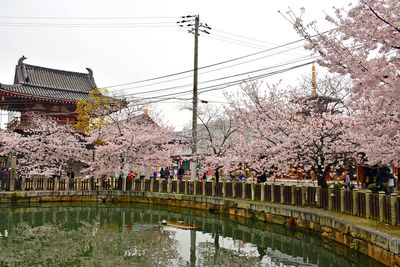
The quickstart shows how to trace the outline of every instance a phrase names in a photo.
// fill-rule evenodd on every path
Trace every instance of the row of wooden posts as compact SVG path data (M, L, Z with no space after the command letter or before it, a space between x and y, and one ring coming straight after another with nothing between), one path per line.
M15 187L18 190L58 190L62 191L77 190L112 190L129 191L150 192L171 193L229 198L242 199L254 201L276 203L295 206L309 206L384 222L388 224L400 226L400 197L394 192L390 197L383 192L375 194L368 190L359 191L357 190L347 191L343 189L325 188L310 186L289 185L274 183L261 184L240 182L190 181L186 180L182 181L169 179L128 179L124 178L120 179L109 178L105 179L88 179L78 178L71 180L54 178L37 177L33 178L23 178L16 182Z

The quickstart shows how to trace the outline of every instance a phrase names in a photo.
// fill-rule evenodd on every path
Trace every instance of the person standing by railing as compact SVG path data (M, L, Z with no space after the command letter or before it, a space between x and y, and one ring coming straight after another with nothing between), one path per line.
M183 177L185 172L183 168L184 167L180 167L177 174L178 176L178 178L181 182L183 179Z
M68 179L69 183L69 189L72 190L74 189L74 184L73 186L74 179L74 175L75 175L72 169L73 168L70 168L67 174Z
M392 169L390 169L388 184L388 195L391 195L393 193L395 184L395 179L397 179L399 178L395 175L394 174Z
M0 163L0 178L1 186L1 190L5 190L6 188L6 180L7 178L6 173L6 169L3 165L3 163Z
M345 170L342 176L344 176L344 182L343 184L346 190L349 191L350 191L351 185L351 179L349 173L348 174L347 170Z

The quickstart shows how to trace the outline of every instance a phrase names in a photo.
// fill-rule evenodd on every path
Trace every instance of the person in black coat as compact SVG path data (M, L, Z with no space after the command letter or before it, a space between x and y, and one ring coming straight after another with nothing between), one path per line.
M382 166L379 170L377 174L376 181L376 186L380 192L381 191L382 191L384 187L383 188L383 183L387 183L389 179L389 176L390 172L388 167L386 166Z
M166 178L165 175L165 170L162 168L161 167L160 174L160 179L162 179Z
M265 171L263 173L257 177L257 183L265 183L267 179Z
M219 168L216 168L216 171L215 176L216 182L219 182Z
M178 171L178 179L182 181L185 171L184 171L183 167L180 167Z
M75 174L74 173L72 169L71 167L67 173L67 175L69 182L69 189L74 189L74 185L73 183Z

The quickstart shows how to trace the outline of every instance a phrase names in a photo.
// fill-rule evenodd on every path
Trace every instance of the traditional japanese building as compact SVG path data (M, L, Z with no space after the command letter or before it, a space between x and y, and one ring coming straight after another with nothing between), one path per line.
M19 112L20 116L16 118L7 125L7 128L18 131L24 130L29 124L29 113L43 114L53 118L60 124L67 125L74 125L76 117L75 109L79 100L89 100L89 92L97 87L94 79L92 69L86 68L89 73L82 73L48 68L24 63L25 58L24 56L19 59L15 69L14 84L10 85L0 83L0 109L8 111Z

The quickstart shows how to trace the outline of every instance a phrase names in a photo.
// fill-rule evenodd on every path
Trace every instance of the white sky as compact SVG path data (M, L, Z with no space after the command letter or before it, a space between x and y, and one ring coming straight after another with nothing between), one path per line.
M127 83L193 69L193 52L194 36L175 25L182 15L199 14L201 22L207 23L212 29L209 36L201 35L199 41L199 67L254 53L299 39L289 23L277 11L285 12L290 7L297 12L301 6L306 8L306 20L316 20L321 22L321 29L326 30L332 27L322 22L326 12L332 15L332 6L345 7L349 0L322 1L314 0L283 0L277 1L255 0L205 0L201 1L183 0L125 0L106 1L102 0L34 0L0 0L0 83L12 84L16 65L19 58L24 54L28 59L24 61L29 64L72 71L86 72L86 66L92 69L98 87ZM189 99L185 101L172 100L151 105L150 109L162 113L166 122L179 130L192 119L190 112L178 109L184 103L191 103L192 73L170 77L170 79L189 77L174 81L160 80L112 88L118 94L131 94L176 86L189 85L185 87L138 95L142 97L154 97L177 92L189 91L179 97ZM272 56L264 57L302 44L296 44L216 67L203 70L213 72L199 74L199 83L210 80L273 66L309 55L304 49L300 48ZM310 65L265 79L268 82L275 82L281 79L287 82L295 82L302 74L311 72ZM222 91L237 91L238 85L224 89L200 94L199 99L210 101L209 105L220 105L225 102ZM199 84L199 88L215 85L277 70L272 69L234 78ZM6 18L13 17L49 17L58 19ZM279 69L311 61L303 57L303 61L284 66ZM120 18L116 19L59 19L61 18ZM159 26L158 21L169 27L143 27L144 25ZM216 70L237 63L244 63L237 66ZM260 57L264 58L246 63L242 62ZM239 43L231 39L238 39L247 43ZM104 24L111 27L100 27L99 24ZM124 17L128 17L136 19L119 19ZM87 24L96 24L88 28ZM9 26L16 23L20 26ZM138 87L151 84L146 87Z

